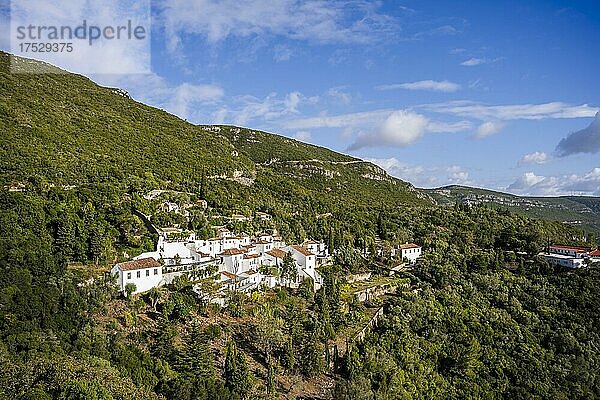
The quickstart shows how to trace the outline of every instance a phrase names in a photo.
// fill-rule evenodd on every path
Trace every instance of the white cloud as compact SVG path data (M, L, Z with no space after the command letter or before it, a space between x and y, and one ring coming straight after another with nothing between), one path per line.
M318 97L307 97L299 92L295 91L289 93L282 97L275 93L271 93L263 98L259 98L249 95L239 96L232 98L229 105L221 109L219 115L223 121L237 125L246 126L257 121L270 123L275 122L283 118L300 114L299 108L303 105L308 104L314 104L318 101ZM298 127L293 129L298 129L302 130L307 128Z
M306 131L298 131L294 136L294 138L300 141L305 142L310 142L312 138L312 136L310 132Z
M290 60L290 59L294 53L290 48L284 45L276 45L273 50L274 54L273 59L278 62L282 62Z
M484 138L493 135L497 133L504 128L505 124L501 122L493 122L490 121L482 123L478 128L475 136L478 138Z
M454 132L459 131L470 125L464 122L450 123L433 122L423 115L410 110L399 110L391 113L387 117L377 129L367 133L360 134L347 150L356 150L367 147L374 147L387 146L402 147L412 144L425 134L429 132Z
M466 66L475 66L483 64L485 61L485 60L478 58L471 58L469 59L464 61L459 65Z
M181 36L185 34L200 35L206 37L209 42L215 43L223 40L230 36L243 37L258 35L269 35L280 36L295 40L305 40L318 43L369 43L391 35L399 29L396 18L377 12L381 4L364 1L349 1L343 0L321 1L282 0L271 2L260 0L248 0L244 1L232 0L163 0L161 17L172 50L181 45Z
M476 66L484 64L489 64L497 62L503 59L503 57L498 57L493 59L485 58L475 58L473 57L460 63L461 66L465 66L470 67Z
M11 37L15 38L10 53L31 58L32 53L22 52L18 44L25 42L45 42L48 38L28 38L18 41L16 30L18 26L58 27L67 26L75 29L82 26L84 19L88 30L87 39L68 38L60 42L68 42L72 44L72 52L35 52L35 58L71 72L83 74L120 74L149 73L151 69L150 60L150 40L151 18L150 1L126 0L109 0L98 2L92 2L85 0L70 0L67 7L63 0L30 0L26 1L12 1L10 10L11 20ZM144 39L134 40L127 38L100 39L89 44L89 32L92 26L98 28L127 26L130 20L133 27L141 26L145 31ZM1 45L6 46L6 36ZM45 32L50 33L49 29Z
M349 104L352 100L352 96L344 91L344 87L332 87L334 88L330 88L327 92L327 95L331 97L336 99L339 103L344 104Z
M449 102L424 105L421 108L435 112L455 115L482 120L514 120L518 119L535 120L554 118L570 118L593 117L599 109L595 107L591 107L587 104L579 105L572 105L561 102L555 102L536 104L497 105L491 106L469 101L453 101Z
M320 116L297 119L288 121L284 123L284 126L289 129L303 129L326 128L365 127L373 127L379 122L381 122L394 111L389 109L381 109L383 110L378 110L330 116L325 114Z
M410 165L393 157L391 158L373 158L365 160L375 164L386 170L389 174L405 181L407 181L418 187L424 187L429 188L443 186L452 184L463 185L473 184L469 178L469 173L462 167L456 165L444 167L440 167L416 165Z
M197 123L203 123L214 122L206 120L208 116L203 112L205 107L209 106L213 107L219 105L225 94L223 89L218 84L193 84L186 82L175 85L170 84L163 78L156 74L139 75L135 74L122 76L98 75L96 80L101 84L111 86L118 86L128 91L132 97L144 103L161 108L182 118Z
M469 172L468 172L459 166L451 166L446 169L446 171L448 174L448 181L453 184L460 185L467 185L472 183L469 178L470 178Z
M408 83L395 84L381 85L376 88L379 90L391 90L396 89L419 90L437 91L444 92L454 92L460 89L461 85L446 80L442 81L426 80Z
M545 176L537 175L532 172L527 172L506 188L509 191L518 194L526 195L555 196L575 194L580 195L592 195L596 196L600 195L600 168L596 167L586 174L580 175L575 174L555 177L556 176Z
M526 154L524 155L519 162L519 165L532 164L542 164L546 163L549 159L549 157L545 152L541 152L537 151L532 153Z

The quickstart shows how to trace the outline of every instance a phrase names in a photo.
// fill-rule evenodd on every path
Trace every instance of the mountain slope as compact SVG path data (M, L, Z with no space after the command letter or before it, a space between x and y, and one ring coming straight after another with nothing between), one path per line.
M487 204L495 208L506 209L529 217L554 221L559 221L564 223L600 231L600 198L592 197L565 196L561 197L533 197L519 196L483 189L453 185L424 191L440 205L450 205L458 201L473 204Z
M377 198L380 205L428 203L427 199L410 185L389 176L379 167L332 151L276 135L239 128L195 126L165 112L134 101L123 90L101 87L84 77L72 74L11 74L8 69L9 55L3 52L0 56L0 91L4 94L0 100L0 128L3 134L0 140L0 182L4 186L25 187L32 185L72 187L93 182L117 182L147 188L165 187L195 191L204 176L210 179L214 192L225 191L233 198L253 199L260 203L263 198L283 186L292 191L323 192L323 197L335 202L350 199L359 205L370 205ZM17 59L27 68L52 68L32 60Z

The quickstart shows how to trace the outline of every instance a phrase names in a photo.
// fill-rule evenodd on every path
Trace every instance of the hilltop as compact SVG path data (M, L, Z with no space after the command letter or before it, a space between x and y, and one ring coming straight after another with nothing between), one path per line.
M596 197L577 196L543 197L519 196L490 190L454 185L433 189L423 190L438 204L444 206L453 205L456 201L471 204L485 204L496 209L504 209L533 218L555 221L596 231L600 231L600 198Z
M397 206L403 204L430 203L427 199L408 184L392 177L375 165L322 148L273 134L229 126L196 126L166 112L135 101L120 89L101 87L85 77L64 72L56 74L12 74L8 71L9 55L3 52L0 56L0 90L5 94L0 101L0 128L3 132L0 142L0 184L10 187L25 187L33 185L70 187L102 182L119 184L135 182L138 187L196 190L201 179L206 178L212 182L214 192L225 190L235 199L250 199L259 208L264 208L276 192L282 202L295 202L294 197L284 200L282 190L316 197L324 202L336 203L351 200L359 205ZM47 70L49 66L30 60L18 59L26 68Z

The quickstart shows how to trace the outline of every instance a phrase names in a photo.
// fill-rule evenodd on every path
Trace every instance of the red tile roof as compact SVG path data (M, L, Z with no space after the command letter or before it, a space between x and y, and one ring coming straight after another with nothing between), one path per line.
M245 254L244 257L244 259L250 259L259 258L260 256L260 254Z
M591 252L588 254L592 257L600 257L600 250L595 250Z
M226 271L224 271L220 273L230 279L234 279L237 278L237 275L234 274Z
M418 245L413 243L409 243L411 244L404 244L399 246L400 249L408 249L414 248L418 248L422 247Z
M115 265L123 271L127 270L128 271L141 269L154 268L161 267L161 264L153 258L149 257L143 259L125 262L117 264Z
M314 254L305 248L301 246L295 245L292 246L292 248L305 256L309 256L314 255Z
M232 248L234 249L228 249L219 254L219 256L228 256L244 254L246 252L240 249Z
M283 251L279 249L274 249L265 253L268 254L276 258L278 258L282 259L285 257L286 253Z
M205 258L210 257L210 254L207 254L200 251L196 251L197 254L201 256L201 258Z
M591 251L592 249L589 247L576 246L564 245L552 245L551 248L554 248L566 250L572 250L581 253L586 253Z

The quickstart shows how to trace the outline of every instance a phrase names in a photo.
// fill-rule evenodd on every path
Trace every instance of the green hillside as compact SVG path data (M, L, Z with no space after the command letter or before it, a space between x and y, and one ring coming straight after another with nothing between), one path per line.
M71 74L14 75L8 72L8 54L0 54L0 374L0 399L129 399L228 400L318 399L322 400L599 398L600 270L598 263L575 270L553 267L537 254L549 241L588 245L593 238L578 225L530 218L535 200L457 186L425 192L391 176L373 164L274 134L230 126L195 126L160 110L136 102L120 89L104 88L83 77ZM291 245L309 238L325 241L333 255L330 264L318 266L324 286L316 291L308 278L298 287L262 287L249 293L228 292L224 308L197 295L195 284L213 294L220 278L184 272L170 284L124 298L107 272L116 263L154 249L157 238L138 213L150 214L155 225L186 228L205 238L215 235L215 226L225 225L235 232L277 231ZM588 209L596 213L599 205L594 198L548 199L534 210L570 213L578 218ZM415 265L391 277L390 267L402 262L400 255L392 256L392 246L407 242L420 243L424 252ZM189 215L160 212L157 206L167 199L186 207ZM55 68L20 58L22 68L47 71ZM233 212L251 217L232 220Z
M555 221L600 232L600 198L594 197L563 196L559 197L537 197L519 196L488 190L454 185L435 189L424 190L438 205L452 205L456 202L465 202L471 204L484 204L499 209L504 209L533 218Z
M128 183L154 189L156 185L183 190L196 190L203 176L215 182L215 191L226 190L232 196L252 200L263 206L265 192L283 186L290 190L322 193L323 201L338 202L350 194L362 204L371 204L374 199L391 205L420 202L419 194L404 182L391 178L376 166L364 162L359 165L338 163L357 160L328 150L271 134L230 127L207 127L195 126L165 112L134 101L122 90L101 87L84 77L71 74L10 74L8 70L9 56L3 52L0 57L0 128L2 132L0 151L0 184L10 185L76 186L101 182ZM267 164L268 158L283 161L306 161L306 164L280 163ZM257 137L258 141L242 147L240 140L245 137ZM25 66L32 68L31 61L20 59ZM245 180L249 186L231 184ZM232 143L240 150L238 156ZM237 139L232 131L239 132Z

